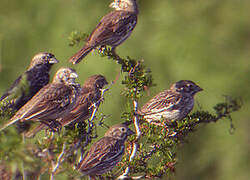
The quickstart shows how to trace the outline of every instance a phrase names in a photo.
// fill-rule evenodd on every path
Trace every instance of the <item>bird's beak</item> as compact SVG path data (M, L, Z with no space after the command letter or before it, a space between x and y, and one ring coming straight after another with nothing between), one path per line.
M55 58L54 57L49 59L49 64L55 64L60 62Z
M72 72L70 75L71 80L72 79L74 79L78 78L78 76L76 72Z
M203 91L203 89L199 87L197 90L197 92Z
M129 136L135 134L135 132L130 129L128 129L127 134Z

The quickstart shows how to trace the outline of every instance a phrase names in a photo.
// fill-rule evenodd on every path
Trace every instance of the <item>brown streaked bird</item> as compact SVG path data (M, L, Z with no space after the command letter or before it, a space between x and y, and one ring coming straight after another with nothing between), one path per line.
M165 91L161 92L154 97L142 107L138 114L143 116L145 120L151 124L162 126L166 125L170 122L183 119L184 118L190 113L193 108L194 104L194 95L198 92L204 90L201 88L193 82L189 80L181 80L171 85L170 89Z
M117 124L119 125L115 125L108 129L103 138L102 138L92 145L90 149L79 163L77 167L78 171L80 171L84 176L87 175L91 178L95 179L96 176L101 176L102 174L107 172L111 170L116 166L118 162L120 162L124 153L125 149L125 142L128 136L129 136L135 133L124 124Z
M7 127L18 121L23 122L32 120L34 121L38 121L47 125L53 130L53 129L58 127L58 122L57 124L56 119L60 118L71 110L75 103L80 91L80 87L78 83L74 82L77 77L77 73L73 69L69 68L60 68L57 72L53 79L52 83L45 86L33 96L33 98L29 101L11 118L9 122L4 125L0 130L1 131Z
M112 53L116 56L115 48L126 40L130 35L135 27L137 23L137 19L138 11L136 0L114 0L114 2L110 4L110 7L114 8L115 10L109 13L102 18L99 23L89 36L83 48L71 57L69 61L75 64L79 63L88 53L99 46L103 46L108 45L112 47Z
M0 99L0 102L6 102L6 108L10 108L14 110L14 111L18 110L27 102L43 87L49 83L50 77L49 72L53 64L59 63L58 62L58 61L53 54L45 52L42 52L37 54L33 57L29 66L27 70L22 75L18 77L9 89L4 93Z
M102 94L101 90L104 86L108 84L104 76L100 75L93 75L88 78L84 83L82 87L78 98L72 110L66 115L60 119L58 119L58 122L60 122L61 126L65 126L82 121L88 119L91 115L94 109L93 103L94 104L95 104L98 108L101 102ZM29 132L24 135L29 138L32 137L46 126L47 125L41 124L40 124Z

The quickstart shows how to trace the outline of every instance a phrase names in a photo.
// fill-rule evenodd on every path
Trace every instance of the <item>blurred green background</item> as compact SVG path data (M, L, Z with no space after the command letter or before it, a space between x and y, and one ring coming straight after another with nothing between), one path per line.
M199 104L203 109L211 111L213 106L217 103L223 101L223 95L230 95L234 97L242 97L244 105L241 111L233 114L234 123L236 130L232 136L229 132L230 124L228 120L204 126L191 135L188 142L179 147L177 171L173 179L187 179L246 180L250 178L250 122L249 118L250 102L250 17L249 10L250 0L211 0L207 1L187 0L138 0L140 13L138 24L131 36L124 44L117 48L117 53L122 56L129 56L139 59L144 59L147 66L151 68L156 86L150 89L150 96L145 95L140 104L145 102L158 92L168 87L172 83L182 79L191 79L205 90L196 96L196 109ZM46 51L54 53L61 63L53 67L53 74L60 66L72 66L67 61L82 45L72 48L68 46L68 37L73 30L78 30L88 33L95 27L101 17L111 10L107 7L112 0L1 0L0 7L0 92L1 95L10 85L25 69L34 55L39 52ZM109 81L114 80L120 71L120 66L111 61L101 57L95 53L91 53L78 65L74 67L79 74L81 84L87 76L98 73L105 75ZM105 121L110 125L120 121L121 112L126 108L125 98L119 94L123 88L120 84L121 76L118 81L106 95L104 103L99 110L105 114L112 116Z

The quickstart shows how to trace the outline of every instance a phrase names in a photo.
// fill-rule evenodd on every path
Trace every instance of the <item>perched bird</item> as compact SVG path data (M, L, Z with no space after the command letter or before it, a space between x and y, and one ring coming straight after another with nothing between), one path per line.
M194 101L194 95L198 92L204 90L201 88L193 82L188 80L181 80L171 85L170 89L165 91L161 92L154 97L142 107L138 114L143 116L145 120L152 124L163 126L171 122L185 118L191 111L193 109ZM165 120L162 122L163 118Z
M35 55L32 59L30 65L27 70L22 75L18 77L9 89L4 93L0 99L0 103L1 102L5 104L7 108L10 108L15 111L18 110L27 102L43 87L49 83L50 75L49 77L49 72L53 64L58 63L58 61L53 54L45 52L46 53L40 53Z
M96 27L92 32L88 38L83 48L71 57L69 61L75 64L79 63L90 51L100 46L111 45L113 54L116 55L115 48L126 40L130 35L135 27L137 23L137 19L138 11L136 0L114 0L114 2L110 4L110 7L114 8L115 10L104 16Z
M98 108L101 102L102 94L101 90L104 86L108 84L104 76L100 75L93 75L88 78L84 83L82 87L78 98L72 110L66 115L59 119L58 120L62 126L66 126L70 124L85 120L89 118L90 118L94 108L94 103ZM32 137L38 132L47 126L43 124L40 124L29 132L24 135L27 137Z
M79 171L84 175L89 175L91 179L92 178L95 179L95 176L99 176L108 171L112 170L116 165L121 160L125 150L125 144L124 144L128 136L129 136L135 133L124 124L117 124L119 125L115 125L108 129L103 138L102 138L92 145L90 149L79 163L77 167L78 171Z
M52 83L48 84L35 94L32 99L25 104L10 120L10 121L1 128L0 131L4 129L14 123L19 121L22 122L33 120L39 121L47 125L53 130L59 126L56 120L64 115L70 111L74 105L78 96L79 96L80 88L79 84L74 81L77 77L77 73L73 69L69 68L60 68L57 72L53 79Z

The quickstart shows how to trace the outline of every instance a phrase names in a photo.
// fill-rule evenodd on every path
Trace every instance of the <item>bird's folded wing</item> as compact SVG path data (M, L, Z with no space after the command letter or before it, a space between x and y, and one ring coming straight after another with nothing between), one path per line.
M94 144L92 146L89 151L85 156L80 163L79 162L78 168L82 170L82 171L90 169L97 166L103 166L107 163L104 162L110 161L114 161L116 160L118 156L122 155L124 151L124 147L122 146L121 145L119 141L113 138L107 137L105 137L101 139Z
M12 119L13 120L18 118L19 119L23 119L27 120L35 118L35 119L40 118L46 117L54 113L59 113L63 109L70 103L70 99L69 94L70 96L71 91L70 87L66 86L63 84L48 84L43 88L29 101L20 109Z
M90 107L92 102L91 101L91 96L92 96L90 92L83 93L81 93L81 94L78 98L75 104L75 105L71 111L65 116L61 119L60 123L64 126L68 125L73 122L79 122L79 121L87 119L89 116L89 111L90 113L89 107Z
M98 42L102 42L104 44L108 43L112 39L119 37L126 33L127 29L124 27L130 23L134 24L135 22L136 24L136 15L130 15L132 14L124 11L112 11L101 19L100 23L96 26L96 28L89 37L89 41L92 42L91 39L94 39L96 43L96 45L99 45Z
M160 111L164 109L169 109L171 108L178 103L181 99L181 97L174 93L172 93L169 91L165 91L160 93L153 98L147 103L143 106L140 112L143 115L149 115L156 112L156 111Z
M123 27L130 27L130 29L128 30L132 31L135 26L137 22L137 16L128 12L124 11L117 11L118 17L113 20L111 24L110 22L110 27L108 28L112 29L112 31L118 35L122 35L126 33L128 29Z

